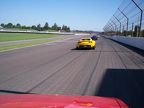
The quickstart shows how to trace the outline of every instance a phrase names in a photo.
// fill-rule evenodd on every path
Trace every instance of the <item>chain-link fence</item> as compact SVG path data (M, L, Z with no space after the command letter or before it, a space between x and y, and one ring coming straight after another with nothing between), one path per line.
M104 32L108 35L116 35L127 36L140 37L144 37L144 11L143 13L144 9L144 0L123 0L123 1L117 10L104 27Z

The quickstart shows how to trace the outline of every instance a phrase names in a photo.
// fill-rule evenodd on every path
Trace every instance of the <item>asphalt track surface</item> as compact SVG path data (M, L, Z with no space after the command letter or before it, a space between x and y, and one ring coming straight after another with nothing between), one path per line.
M78 39L78 38L71 39L60 42L52 43L54 44L43 45L26 48L10 51L0 53L0 93L3 94L14 94L12 93L21 94L25 93L48 94L53 94L76 95L88 95L97 96L116 97L121 99L125 102L132 108L140 108L144 107L144 102L143 104L144 96L144 57L142 51L138 51L134 49L115 42L111 40L102 37L97 40L96 50L75 50L75 45Z

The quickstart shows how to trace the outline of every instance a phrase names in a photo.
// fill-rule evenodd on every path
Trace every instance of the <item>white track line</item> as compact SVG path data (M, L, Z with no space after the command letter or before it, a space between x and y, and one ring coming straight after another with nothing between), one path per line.
M1 52L5 52L19 49L28 48L36 46L45 45L54 45L54 43L63 42L67 40L73 39L75 38L67 38L69 39L59 40L52 42L48 42L40 44L33 45L24 47L16 48L5 50L0 51ZM77 38L78 38L78 37L77 36Z

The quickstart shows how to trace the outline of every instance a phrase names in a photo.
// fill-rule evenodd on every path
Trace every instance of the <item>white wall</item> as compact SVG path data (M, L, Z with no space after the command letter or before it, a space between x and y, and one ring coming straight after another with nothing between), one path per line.
M144 50L144 38L142 37L131 37L117 36L111 36L113 37L109 37L112 39L119 42L132 46L140 49Z

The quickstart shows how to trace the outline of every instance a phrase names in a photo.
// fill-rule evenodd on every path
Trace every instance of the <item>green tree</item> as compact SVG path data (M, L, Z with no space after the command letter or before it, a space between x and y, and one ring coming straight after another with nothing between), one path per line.
M5 28L5 24L3 23L2 22L1 27Z
M58 26L55 22L54 25L52 27L53 30L58 30Z
M48 22L46 22L43 28L43 30L48 30L49 28L49 26Z
M134 29L134 35L135 37L139 35L138 34L140 30L140 26L136 25Z
M64 25L63 24L62 29L63 31L70 32L70 27L68 27Z
M67 30L65 31L70 32L70 27L67 27Z
M37 30L37 27L34 25L33 24L31 28L34 30Z
M127 35L132 35L133 31L131 30L127 32Z
M62 27L63 32L64 30L65 32L66 27L64 24Z
M27 27L25 25L20 28L24 29L27 29Z
M37 30L39 31L43 30L41 28L41 25L39 23L37 26Z
M13 24L12 23L8 23L6 26L6 28L13 28Z
M123 32L123 36L126 36L127 35L127 31L125 29Z
M61 27L57 27L57 30L61 30Z
M16 28L21 28L21 24L17 23L19 24L16 24Z
M144 37L144 30L141 31L141 36Z

